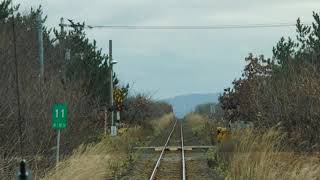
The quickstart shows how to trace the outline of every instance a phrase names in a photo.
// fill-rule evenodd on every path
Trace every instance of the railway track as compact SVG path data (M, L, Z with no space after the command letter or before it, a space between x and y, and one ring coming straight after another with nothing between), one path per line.
M188 125L179 120L175 120L171 127L167 129L163 137L157 140L160 141L152 147L140 147L145 150L145 152L138 162L133 166L130 173L125 177L120 179L127 180L127 179L134 180L148 179L151 180L180 180L215 179L219 179L207 165L206 158L206 149L198 149L195 147L204 147L196 137L192 134L191 129ZM190 146L196 148L191 151Z
M184 150L184 145L183 132L182 121L178 122L178 120L176 120L168 137L164 145L163 146L160 154L153 169L152 173L149 178L149 180L160 179L181 179L185 180L186 178ZM165 150L169 147L168 146L179 149L181 150L180 156L177 156L177 151L167 151Z

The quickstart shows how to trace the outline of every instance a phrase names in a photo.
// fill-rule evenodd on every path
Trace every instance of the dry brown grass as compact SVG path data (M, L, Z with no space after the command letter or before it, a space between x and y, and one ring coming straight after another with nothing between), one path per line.
M175 116L171 113L166 115L165 115L162 117L158 119L153 120L151 121L151 125L154 131L154 135L156 136L160 134L164 129L168 127L169 124L173 121L174 117Z
M320 179L320 156L307 154L298 153L288 148L287 138L286 135L276 128L273 128L263 133L257 130L248 129L244 129L233 132L226 141L216 146L216 148L208 151L208 161L214 169L228 180L315 180ZM203 139L214 136L215 126L223 126L224 123L212 122L198 114L190 114L186 117L186 121L192 129L194 134Z
M108 178L115 179L120 176L126 170L127 166L130 162L134 160L135 155L132 151L132 147L142 142L147 135L140 127L130 127L124 134L120 136L114 137L107 136L102 138L101 142L96 144L86 145L82 145L75 150L71 156L64 160L59 163L59 166L53 169L48 173L44 176L43 180L91 180L100 180ZM162 117L158 119L153 120L152 123L153 128L158 131L163 130L172 120L174 116L171 114Z
M229 156L232 156L228 167L226 179L231 180L303 180L313 180L320 179L320 173L319 160L314 156L298 154L286 149L286 145L284 142L284 135L275 129L271 129L263 134L259 134L251 130L244 130L236 132L232 135L232 140L234 145Z
M81 146L67 159L59 163L57 167L48 173L44 179L45 180L59 180L57 179L64 180L77 179L81 180L94 179L103 179L106 173L106 167L108 166L108 162L110 158L108 151L109 150L108 145L109 144L107 140L104 140L97 144L85 146Z

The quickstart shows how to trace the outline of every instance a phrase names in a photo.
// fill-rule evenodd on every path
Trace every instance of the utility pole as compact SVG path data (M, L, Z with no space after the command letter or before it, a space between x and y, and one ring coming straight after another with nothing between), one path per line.
M62 16L60 19L60 25L59 23L60 29L60 33L63 33L64 31L64 19Z
M71 49L65 49L64 59L63 66L63 80L66 86L67 80L67 75L66 77L67 71L67 63L69 63L71 59ZM63 50L62 51L63 53Z
M38 36L38 40L39 52L38 50L39 55L40 71L39 77L40 81L43 81L44 79L44 56L43 43L43 39L42 22L41 13L42 12L38 13L37 18L37 26Z
M113 92L113 66L114 62L113 64L112 51L112 40L109 40L109 58L110 74L110 98L111 114L111 136L115 136L116 134L116 128L114 122L114 113Z
M64 36L64 19L62 16L60 19L60 25L59 23L60 29L59 43L60 45L60 54L63 59L62 72L63 73L62 78L64 83L66 83L66 64L69 60L70 62L70 49L68 49L64 50L64 44L63 40Z

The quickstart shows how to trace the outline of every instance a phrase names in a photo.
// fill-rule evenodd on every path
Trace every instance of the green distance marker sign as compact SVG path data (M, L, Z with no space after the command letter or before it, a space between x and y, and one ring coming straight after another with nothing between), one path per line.
M67 127L67 105L65 104L54 104L52 110L52 127L55 129L63 129Z

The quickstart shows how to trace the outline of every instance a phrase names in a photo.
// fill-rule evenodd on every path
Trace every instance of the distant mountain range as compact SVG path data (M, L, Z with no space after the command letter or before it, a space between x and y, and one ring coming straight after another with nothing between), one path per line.
M200 104L209 103L216 103L218 102L218 98L220 94L221 93L210 93L206 94L189 94L177 96L172 98L164 99L162 100L172 105L173 106L173 110L175 114L178 118L182 118L183 117L189 112L193 111L196 106Z

